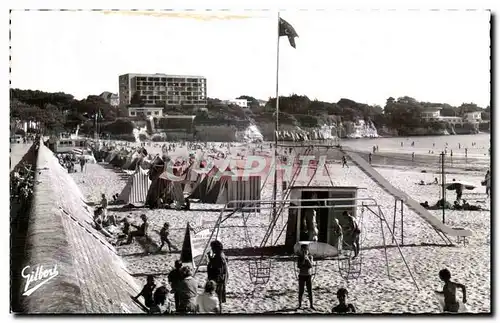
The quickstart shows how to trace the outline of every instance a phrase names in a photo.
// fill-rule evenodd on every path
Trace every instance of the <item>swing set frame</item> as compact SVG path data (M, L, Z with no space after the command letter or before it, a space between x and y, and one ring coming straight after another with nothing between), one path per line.
M387 272L388 277L391 277L388 260L386 239L384 231L384 226L388 231L390 236L394 241L400 255L412 279L415 286L419 290L416 280L408 264L400 246L379 204L373 198L366 197L362 198L334 198L312 199L263 200L236 200L228 202L221 211L219 216L204 247L202 254L206 253L211 241L218 238L219 232L225 222L240 211L243 221L243 226L246 231L246 221L245 216L248 218L257 208L262 216L262 210L273 210L273 205L280 203L282 209L311 209L326 208L330 209L352 207L363 207L380 220L381 233ZM295 205L304 201L322 202L324 205L315 206ZM201 257L199 261L196 265L195 272L196 275L202 263ZM273 245L276 245L280 237L286 226L281 229L280 234ZM335 202L351 202L347 204L335 204ZM256 272L259 272L259 266L256 262ZM261 254L260 260L267 258ZM351 261L349 257L347 260L338 260L341 261ZM265 247L265 243L261 243L261 247ZM277 222L275 217L271 222Z

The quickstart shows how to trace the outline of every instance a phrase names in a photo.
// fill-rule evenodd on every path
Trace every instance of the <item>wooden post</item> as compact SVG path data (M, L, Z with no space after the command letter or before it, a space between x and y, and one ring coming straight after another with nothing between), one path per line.
M444 161L445 155L443 151L441 154L441 160L442 184L442 221L444 225L445 223L445 207L446 199L445 178L445 174L444 170L445 160Z
M396 227L395 221L396 223L397 206L397 199L395 198L394 208L393 225L392 232L393 230L393 237L392 242L394 243L395 241L395 237L394 235Z
M404 237L403 232L404 234L403 223L403 200L399 200L401 201L401 245L404 245Z

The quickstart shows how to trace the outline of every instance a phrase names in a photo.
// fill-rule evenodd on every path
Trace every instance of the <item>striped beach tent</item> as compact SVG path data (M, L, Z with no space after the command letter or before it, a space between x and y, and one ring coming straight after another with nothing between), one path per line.
M74 148L72 151L72 153L74 153L76 155L83 155L83 150L78 148Z
M126 185L120 194L118 200L125 202L127 204L140 204L145 203L148 192L151 185L148 175L148 171L138 167L137 171L129 177Z

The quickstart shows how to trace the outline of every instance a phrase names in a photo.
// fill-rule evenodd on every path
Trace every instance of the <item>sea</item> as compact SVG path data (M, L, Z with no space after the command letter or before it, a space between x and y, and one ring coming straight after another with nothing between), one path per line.
M378 146L380 152L394 152L422 154L427 154L430 150L439 155L445 148L449 154L452 150L454 155L460 156L465 155L465 148L467 148L467 154L471 157L489 157L488 150L491 144L491 135L488 133L480 133L482 134L468 135L432 136L399 137L383 138L341 139L341 144L359 151L364 151L368 152L372 150L374 146Z

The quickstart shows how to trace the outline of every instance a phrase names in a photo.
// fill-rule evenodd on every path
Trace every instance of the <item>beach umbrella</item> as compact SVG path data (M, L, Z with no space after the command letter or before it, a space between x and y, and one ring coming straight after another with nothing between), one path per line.
M476 187L475 185L463 182L453 182L451 183L445 184L447 190L455 190L460 186L464 186L462 187L468 190L472 190Z

